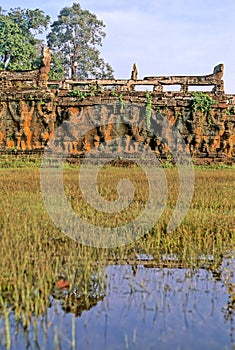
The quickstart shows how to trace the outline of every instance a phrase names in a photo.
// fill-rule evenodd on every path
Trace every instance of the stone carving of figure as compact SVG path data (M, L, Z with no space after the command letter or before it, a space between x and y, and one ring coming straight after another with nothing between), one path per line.
M51 55L49 48L45 47L43 49L43 54L42 65L39 70L39 74L38 85L41 87L47 87L48 75L50 71Z
M224 147L227 152L227 155L230 159L233 155L233 151L235 144L235 134L232 134L230 131L229 134L228 138L225 143Z
M214 67L213 75L215 75L217 79L221 80L223 78L224 70L224 64L218 64L218 65Z
M138 72L136 63L133 64L133 69L131 75L131 80L137 80L138 76Z
M83 150L87 152L90 152L91 150L91 144L89 139L89 135L85 135L83 142Z
M81 139L80 141L82 127L80 124L81 118L81 114L78 109L73 107L69 107L66 111L66 119L68 118L68 123L67 120L64 122L69 124L68 125L67 132L68 136L68 142L70 146L70 152L74 154L78 153L78 151L80 147Z
M225 119L227 119L223 116L219 119L221 120L217 120L216 121L214 109L210 113L210 117L213 124L217 128L217 132L215 136L214 137L213 142L211 146L211 151L213 152L218 150L221 149L221 145L222 145L225 132Z
M18 104L16 108L16 110L14 110L10 102L9 105L9 110L11 115L13 119L18 125L18 131L16 135L17 141L17 149L31 149L32 147L31 143L32 135L31 127L32 115L33 115L35 102L33 100L30 108L27 103L25 101L21 100ZM25 145L25 140L22 139L26 138L26 143Z
M42 138L44 142L46 142L50 139L53 139L54 137L54 133L56 117L56 105L52 103L54 102L52 101L51 101L44 104L40 103L41 102L37 103L37 110L38 114L42 119L43 123L45 127L45 130L42 132L41 137Z

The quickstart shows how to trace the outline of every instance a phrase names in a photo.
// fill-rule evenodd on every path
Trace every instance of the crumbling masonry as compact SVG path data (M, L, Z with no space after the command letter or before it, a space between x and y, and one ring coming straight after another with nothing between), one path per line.
M116 150L127 156L139 149L137 144L148 145L160 157L165 158L169 156L169 134L166 128L161 128L161 124L168 120L168 125L176 127L185 141L186 145L196 163L234 163L235 157L235 95L229 95L224 92L223 74L224 66L221 64L215 67L212 74L201 76L155 76L138 79L138 72L135 64L129 80L95 80L91 79L79 81L48 81L48 75L50 68L50 51L45 48L42 66L39 70L22 72L0 71L0 152L42 152L49 141L54 139L56 127L70 120L73 127L69 132L70 136L61 139L58 145L62 151L66 150L73 157L79 157L88 152L99 152L105 143L114 145ZM192 86L198 87L211 86L211 92L196 93L191 91ZM179 86L178 91L165 91L168 86L174 90L174 86ZM152 129L158 130L159 135L152 133ZM118 137L122 137L122 144L118 144ZM134 106L130 114L129 106Z

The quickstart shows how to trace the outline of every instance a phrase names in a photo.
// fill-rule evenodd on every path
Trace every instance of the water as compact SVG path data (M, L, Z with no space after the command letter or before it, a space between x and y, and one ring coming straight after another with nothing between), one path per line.
M35 324L31 326L30 332L14 324L13 314L11 318L11 349L89 349L93 350L138 349L178 349L202 349L210 350L235 349L235 321L228 290L229 284L235 282L228 278L228 270L212 271L210 269L162 268L138 266L120 265L113 265L105 267L106 277L106 283L95 286L95 295L91 297L89 305L75 298L75 306L71 312L63 312L63 298L66 297L67 291L61 292L60 299L51 298L51 306L43 316L35 320ZM4 323L2 319L1 328L1 349L5 348ZM230 264L229 278L233 278L233 269ZM224 261L223 268L228 262Z

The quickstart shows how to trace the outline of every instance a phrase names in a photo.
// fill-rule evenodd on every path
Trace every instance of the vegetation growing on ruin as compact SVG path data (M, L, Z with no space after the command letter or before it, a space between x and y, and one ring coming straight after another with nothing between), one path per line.
M201 114L210 114L210 112L212 105L216 103L216 101L214 101L212 97L205 93L198 91L200 92L193 92L192 96L193 96L192 102L191 106L193 111L196 112L199 110L203 113Z
M88 97L88 93L85 91L83 91L78 88L75 89L68 93L68 96L73 97L77 97L78 101L82 101L81 102Z
M152 98L151 94L147 91L146 92L146 96L145 94L146 102L146 126L147 130L149 130L151 125L152 106Z

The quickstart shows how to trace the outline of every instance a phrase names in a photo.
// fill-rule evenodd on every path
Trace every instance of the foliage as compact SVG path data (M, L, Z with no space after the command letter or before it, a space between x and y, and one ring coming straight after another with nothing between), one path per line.
M231 108L227 107L226 111L226 115L231 115L235 114L235 112L234 107L229 107Z
M203 114L209 114L212 106L215 102L208 94L201 92L194 92L193 95L192 105L191 105L194 112L197 112L199 109L202 113Z
M0 48L0 69L6 69L8 65L11 68L17 68L17 65L10 63L10 59L11 61L15 58L23 57L24 53L24 48L28 48L26 47L29 46L29 43L23 43L22 38L22 30L13 20L6 16L0 15L0 43L1 41Z
M110 93L110 95L114 97L118 97L119 102L121 106L120 111L123 112L125 105L125 101L124 103L123 97L121 93L118 94L115 90L112 90Z
M113 89L110 93L110 95L114 97L118 97L118 93L114 90Z
M96 89L97 89L95 85L90 84L89 87L89 94L91 97L95 96Z
M211 128L213 121L210 115L210 111L213 104L216 103L208 94L201 92L194 92L193 95L192 105L191 105L194 112L197 112L199 109L204 116L205 114L207 118L208 128Z
M73 97L77 97L79 101L82 101L88 97L93 97L98 93L102 93L103 91L103 86L101 85L97 85L91 84L88 86L88 90L85 91L78 88L75 89L68 93L68 96ZM124 106L124 101L122 105Z
M174 164L172 155L170 153L168 154L167 155L166 159L164 159L160 160L161 164L162 167L167 169L168 168L174 168L175 165Z
M105 35L103 22L97 19L95 15L86 10L82 10L79 4L74 3L71 7L66 7L62 9L58 17L58 20L53 23L47 38L49 47L53 50L52 54L51 69L49 75L49 79L54 80L61 80L72 76L73 78L80 79L92 77L99 79L106 78L113 78L113 69L100 57L100 53L97 47L100 46ZM40 67L42 58L42 48L44 44L42 40L37 39L37 34L44 34L50 22L50 17L39 9L22 9L19 7L11 10L7 13L0 6L0 69L17 70L30 70Z
M146 98L146 126L147 130L149 130L151 125L152 106L152 97L148 91L146 91L146 96L145 94Z
M48 25L50 21L50 16L44 14L43 10L37 9L33 10L29 9L22 9L18 7L19 8L12 9L8 12L9 17L13 19L15 23L16 23L20 26L22 30L24 35L28 36L30 34L28 33L35 34L43 34L44 30L47 29ZM35 40L33 37L31 38Z
M1 11L0 18L0 69L24 70L37 68L40 64L40 53L38 52L41 47L41 41L34 36L42 33L49 23L51 17L44 15L43 11L38 9L32 10L16 8L9 11L8 14L4 14Z
M49 74L49 79L52 80L63 80L65 76L65 69L63 63L63 59L60 55L60 53L53 53L51 57L51 68Z
M118 96L119 101L121 106L120 111L123 112L125 105L122 94L120 93Z
M56 53L60 53L67 75L72 77L74 79L82 79L92 77L99 79L100 78L113 78L113 71L110 65L104 62L104 60L100 57L100 53L96 46L101 46L102 40L105 36L105 32L103 31L104 25L102 21L97 19L96 15L92 14L87 10L82 10L78 3L73 3L72 7L66 7L61 10L57 20L51 25L51 31L47 37L49 47Z
M68 93L70 94L67 94L71 97L77 97L79 101L81 101L82 102L88 95L86 91L83 91L78 88L76 89L75 89Z
M155 109L156 113L160 113L161 110L159 106L156 106Z

